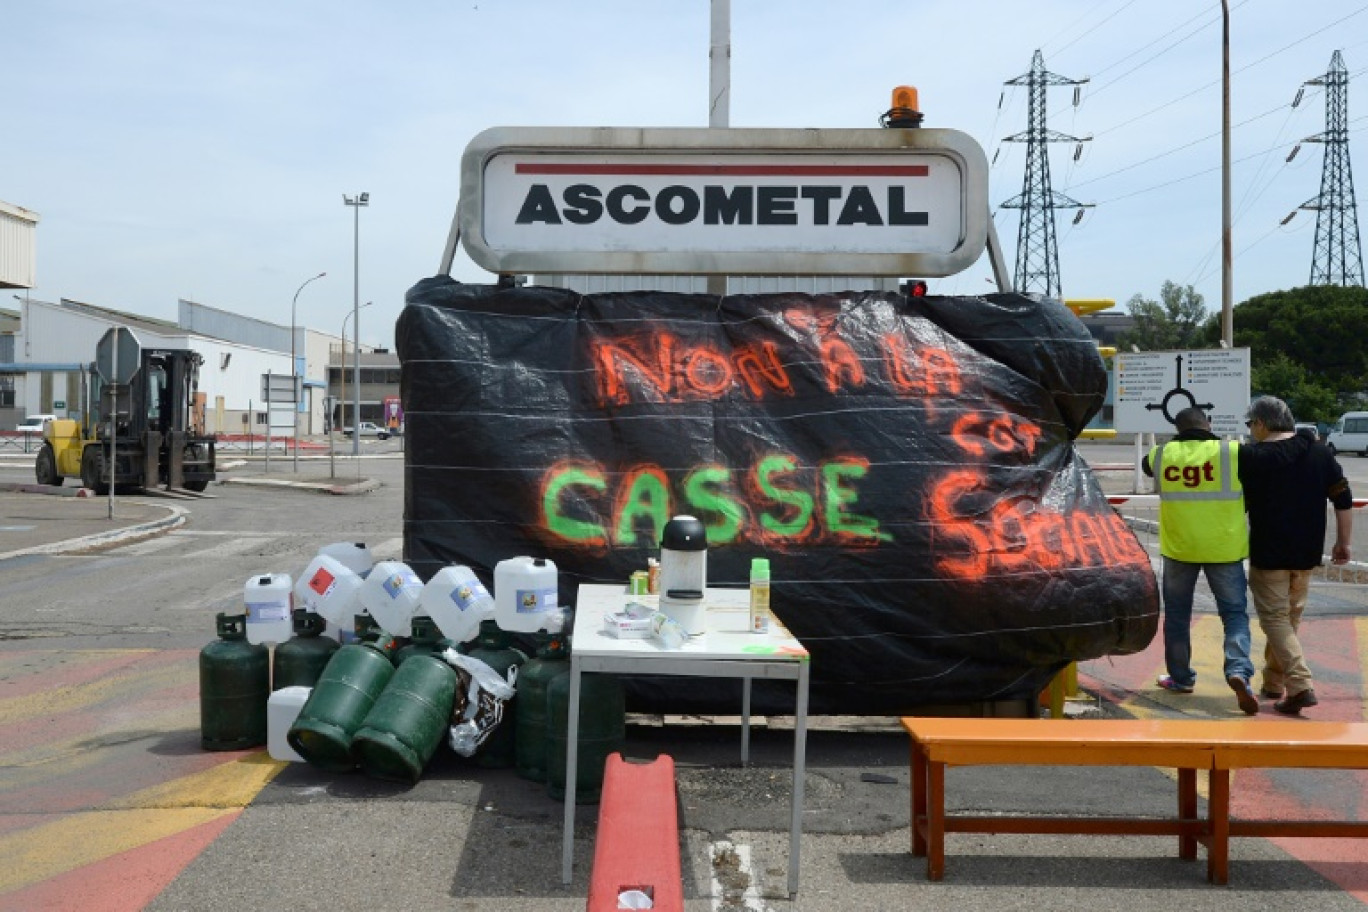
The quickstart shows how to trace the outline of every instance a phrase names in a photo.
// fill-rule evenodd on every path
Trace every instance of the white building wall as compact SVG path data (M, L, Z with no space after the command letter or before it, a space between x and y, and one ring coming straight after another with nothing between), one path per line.
M39 214L8 203L0 202L0 288L32 288L36 283L36 225L39 220Z
M206 394L206 423L209 433L243 433L242 415L266 411L262 402L262 376L268 372L289 375L289 352L278 352L212 339L186 332L156 330L141 324L131 328L140 343L147 347L188 348L199 352L204 359L200 372L199 390ZM97 343L107 330L118 324L114 320L44 302L30 301L17 348L24 352L23 361L48 364L94 362ZM23 394L27 413L41 412L41 373L32 371L26 375ZM53 377L53 388L65 389L65 374ZM250 427L259 434L265 430L252 415ZM73 412L80 406L70 402L66 411Z

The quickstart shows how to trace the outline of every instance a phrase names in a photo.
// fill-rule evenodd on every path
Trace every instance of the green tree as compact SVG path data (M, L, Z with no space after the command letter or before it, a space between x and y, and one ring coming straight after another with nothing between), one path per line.
M1234 345L1250 348L1252 362L1256 367L1272 363L1280 353L1289 361L1301 366L1310 382L1339 394L1357 393L1368 386L1368 333L1363 332L1368 323L1368 288L1318 285L1268 293L1251 298L1234 308Z
M1208 322L1207 311L1202 298L1191 285L1181 286L1166 280L1162 285L1159 301L1148 300L1136 293L1127 303L1127 312L1136 321L1133 329L1118 336L1118 344L1122 347L1135 346L1143 351L1211 347L1204 335L1204 325Z
M1306 368L1281 352L1277 352L1273 357L1253 364L1251 382L1252 387L1256 394L1272 395L1285 400L1298 420L1332 422L1339 412L1336 402L1337 397L1334 389L1309 376Z

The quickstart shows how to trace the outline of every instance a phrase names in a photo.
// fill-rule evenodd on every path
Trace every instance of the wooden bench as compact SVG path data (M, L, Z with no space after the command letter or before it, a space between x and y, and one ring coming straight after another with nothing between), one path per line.
M1325 722L1306 720L1264 721L1244 720L1221 723L1212 735L1214 761L1210 776L1208 807L1212 831L1208 849L1208 879L1220 885L1228 882L1229 838L1235 836L1368 837L1368 821L1230 819L1231 772L1241 768L1346 769L1368 769L1368 723Z
M637 890L651 897L653 909L665 912L683 912L683 893L674 762L669 755L661 755L649 763L627 763L619 753L612 753L606 759L587 908L588 912L620 909L619 896L626 890Z
M1178 837L1179 858L1194 860L1198 842L1208 847L1208 879L1221 885L1228 881L1229 837L1250 835L1368 836L1368 823L1349 821L1231 821L1230 816L1230 771L1240 768L1368 768L1368 723L1326 723L1301 720L1268 721L1003 719L987 718L964 719L905 717L901 722L911 737L911 805L912 855L926 856L928 880L943 878L946 832L1049 834L1170 835ZM1157 766L1178 770L1177 813L1173 818L951 815L945 813L945 768L972 765L1117 766ZM1196 771L1209 773L1208 819L1197 814Z

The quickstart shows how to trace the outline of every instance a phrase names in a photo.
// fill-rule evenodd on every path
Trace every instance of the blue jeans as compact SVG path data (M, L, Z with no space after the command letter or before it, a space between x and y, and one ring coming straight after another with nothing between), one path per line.
M1243 562L1197 564L1184 562L1164 556L1162 588L1164 611L1163 629L1165 660L1169 676L1178 684L1189 687L1195 684L1196 674L1191 665L1191 640L1190 633L1194 593L1199 573L1204 572L1216 602L1224 633L1224 672L1227 677L1239 677L1247 682L1252 678L1254 670L1250 657L1251 642L1246 593L1246 577Z

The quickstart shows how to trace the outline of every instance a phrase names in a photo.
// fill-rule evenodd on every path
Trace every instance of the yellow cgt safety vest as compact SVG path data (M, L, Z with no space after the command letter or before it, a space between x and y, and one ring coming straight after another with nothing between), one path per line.
M1248 533L1244 510L1242 488L1238 475L1238 442L1214 440L1167 441L1150 452L1150 462L1160 499L1160 550L1164 556L1190 563L1223 563L1242 560L1248 556Z

